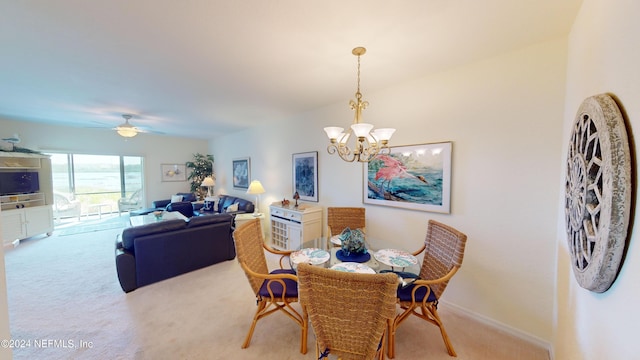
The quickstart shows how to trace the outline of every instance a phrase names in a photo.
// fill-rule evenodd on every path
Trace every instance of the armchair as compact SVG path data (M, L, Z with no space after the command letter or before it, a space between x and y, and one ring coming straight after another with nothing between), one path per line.
M257 307L253 321L242 347L246 349L249 345L258 320L271 314L280 311L296 322L301 328L301 345L300 352L305 355L307 351L307 342L308 324L306 318L290 305L298 300L298 288L297 277L292 269L283 269L283 258L289 255L292 251L278 251L270 248L264 243L262 229L258 218L241 225L233 232L236 246L237 259L245 273L256 299ZM269 272L264 250L281 255L280 268Z
M340 234L345 228L355 229L359 229L366 234L366 229L365 208L361 207L327 207L327 239L331 238L331 236ZM332 243L327 240L327 245L331 248Z
M54 217L58 222L61 218L72 217L77 217L80 221L81 211L81 204L80 200L75 199L71 199L67 196L61 193L54 192L54 203L53 207Z
M299 292L300 302L313 328L316 338L316 359L330 353L346 359L374 359L377 352L379 360L384 358L385 335L389 324L395 315L396 303L397 275L391 273L381 274L363 274L344 272L317 267L303 263L298 266Z
M424 251L424 256L418 280L408 286L400 288L397 293L397 300L402 312L398 314L389 326L388 347L388 358L394 358L395 352L395 333L400 324L412 314L434 325L438 326L448 352L450 356L457 356L437 312L438 302L447 286L449 281L461 266L463 259L467 236L461 232L449 226L429 219L426 238L423 247L412 254L416 256Z
M120 198L118 201L118 206L119 216L123 212L127 212L131 210L137 210L142 208L142 189L139 189L132 194L129 198Z

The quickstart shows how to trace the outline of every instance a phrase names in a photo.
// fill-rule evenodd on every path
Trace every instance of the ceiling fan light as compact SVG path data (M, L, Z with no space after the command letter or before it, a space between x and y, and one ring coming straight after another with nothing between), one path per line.
M123 137L127 137L128 138L136 136L138 132L136 128L130 125L126 124L117 127L116 130L119 135Z

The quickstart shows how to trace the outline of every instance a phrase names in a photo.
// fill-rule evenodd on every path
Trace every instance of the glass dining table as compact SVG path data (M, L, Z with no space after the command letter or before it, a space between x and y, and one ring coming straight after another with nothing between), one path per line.
M290 257L290 261L291 267L295 270L300 263L308 263L315 266L319 266L340 271L366 273L393 272L405 274L419 272L418 259L414 256L406 251L395 249L367 250L370 255L366 261L351 261L343 256L339 256L340 247L334 246L327 250L318 248L304 248L293 252ZM330 242L335 243L332 238Z

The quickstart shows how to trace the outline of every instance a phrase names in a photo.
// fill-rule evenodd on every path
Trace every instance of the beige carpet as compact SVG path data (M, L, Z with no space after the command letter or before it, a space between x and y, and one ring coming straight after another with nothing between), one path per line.
M12 338L29 342L31 346L14 350L14 359L315 359L313 333L309 334L309 351L305 356L299 353L299 329L287 316L273 315L259 321L249 349L240 349L255 310L255 302L245 277L235 259L136 290L126 295L120 288L116 277L113 245L120 228L66 236L57 235L29 240L6 253L6 269ZM441 315L460 359L550 359L546 351L441 307ZM449 359L437 328L416 318L408 320L398 331L396 359ZM49 347L37 346L36 341Z

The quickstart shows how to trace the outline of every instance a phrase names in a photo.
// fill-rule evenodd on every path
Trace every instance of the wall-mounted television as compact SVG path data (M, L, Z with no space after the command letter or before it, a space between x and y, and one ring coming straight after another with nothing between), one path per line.
M34 193L40 191L38 172L34 171L18 171L16 172L0 172L0 195L20 194L29 193Z

